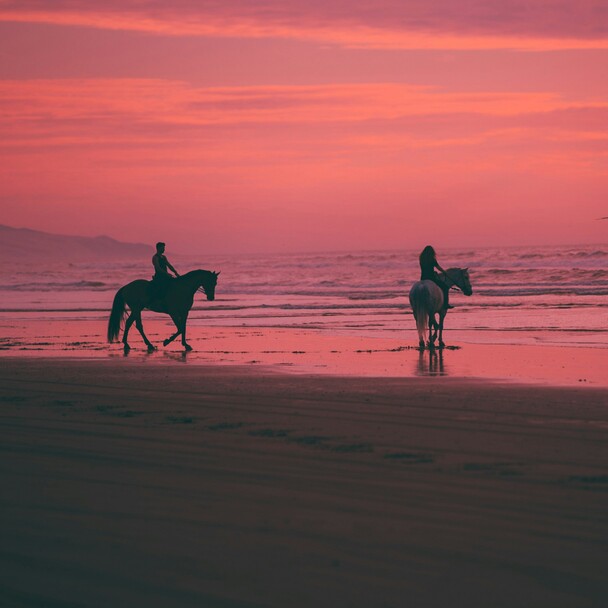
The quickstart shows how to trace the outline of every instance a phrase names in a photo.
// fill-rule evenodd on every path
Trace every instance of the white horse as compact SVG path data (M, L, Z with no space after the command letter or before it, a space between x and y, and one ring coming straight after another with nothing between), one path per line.
M447 310L443 308L444 300L443 290L431 280L423 280L413 284L409 294L409 298L415 319L419 338L419 345L421 349L425 349L425 335L428 330L428 347L432 349L435 345L435 341L439 331L439 348L445 347L442 337L444 320ZM472 290L469 278L468 269L451 268L438 276L451 288L455 287L468 296L472 295ZM435 314L439 314L439 323L435 318Z

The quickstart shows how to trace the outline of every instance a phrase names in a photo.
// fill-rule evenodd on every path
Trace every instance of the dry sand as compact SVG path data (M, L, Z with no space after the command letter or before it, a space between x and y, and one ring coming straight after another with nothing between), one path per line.
M236 367L147 365L138 359L80 361L5 358L0 362L1 486L0 605L5 606L147 606L399 607L404 606L556 607L605 606L608 599L607 559L608 555L608 391L604 389L505 385L445 378L351 378L280 375Z

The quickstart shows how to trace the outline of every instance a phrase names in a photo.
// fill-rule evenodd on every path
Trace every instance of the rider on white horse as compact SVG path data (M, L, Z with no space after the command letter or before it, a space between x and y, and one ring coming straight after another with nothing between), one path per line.
M419 259L421 270L421 280L431 280L442 289L444 296L444 301L443 308L446 310L453 308L449 303L449 286L439 278L435 271L436 268L445 274L445 270L438 263L435 250L432 246L428 245L424 249L420 254Z

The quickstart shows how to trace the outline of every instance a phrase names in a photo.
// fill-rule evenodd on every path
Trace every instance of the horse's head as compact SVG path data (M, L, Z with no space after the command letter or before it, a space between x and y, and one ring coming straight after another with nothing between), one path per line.
M206 296L208 301L213 301L215 297L215 288L217 284L217 279L221 271L220 272L210 271L204 271L203 279L201 286Z
M470 282L469 273L469 268L465 268L461 270L460 280L458 287L460 287L465 296L471 296L473 292Z
M463 294L469 296L473 294L470 282L468 268L449 268L445 273L447 287L457 287Z

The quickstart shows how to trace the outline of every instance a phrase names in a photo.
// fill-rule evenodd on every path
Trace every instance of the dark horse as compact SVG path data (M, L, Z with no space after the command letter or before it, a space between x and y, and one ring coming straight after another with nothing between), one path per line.
M205 270L194 270L171 281L164 298L153 300L151 282L146 280L136 280L119 289L115 296L108 324L108 342L114 342L119 336L122 320L127 313L126 306L131 310L124 327L123 342L125 351L129 351L130 347L127 341L129 330L134 322L150 352L157 349L148 339L144 333L141 315L142 310L146 308L153 311L170 315L176 326L178 331L163 342L165 347L181 334L183 347L188 351L193 349L186 341L186 326L188 315L192 307L195 293L202 288L206 295L208 300L213 301L215 296L215 289L219 273Z

